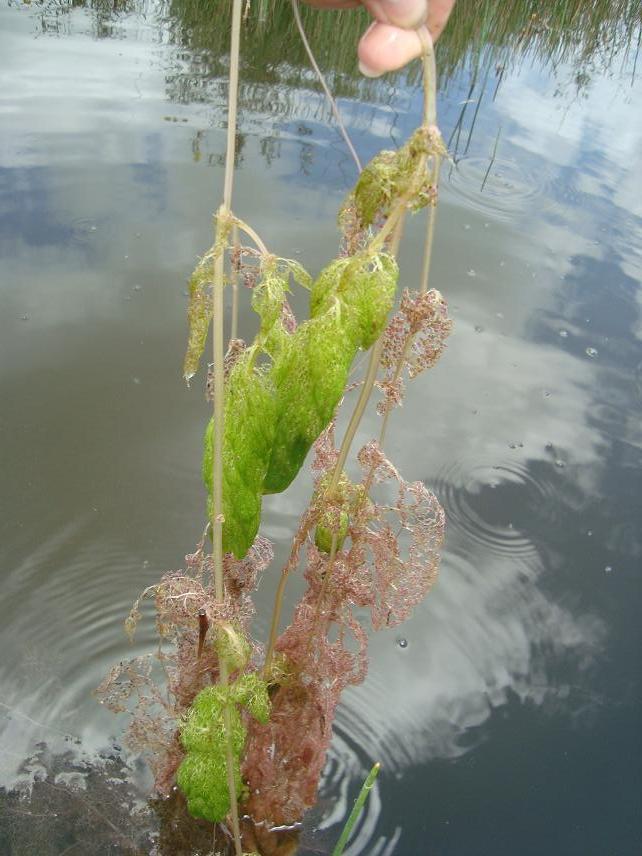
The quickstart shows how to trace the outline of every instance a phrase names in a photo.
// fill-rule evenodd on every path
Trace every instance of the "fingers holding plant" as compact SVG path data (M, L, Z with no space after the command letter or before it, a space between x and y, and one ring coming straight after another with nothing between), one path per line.
M359 67L362 73L369 77L377 77L387 72L398 70L421 55L428 35L435 41L443 31L456 0L361 0L304 0L308 5L326 9L347 9L365 6L375 20L362 36L358 46Z

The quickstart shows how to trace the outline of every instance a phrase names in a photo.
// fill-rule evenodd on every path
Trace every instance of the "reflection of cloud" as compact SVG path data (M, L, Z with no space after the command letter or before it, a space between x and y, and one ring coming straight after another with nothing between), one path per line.
M440 581L427 602L405 628L373 638L371 645L372 667L367 683L350 694L339 714L339 723L352 731L372 757L381 758L390 769L436 757L454 757L465 752L471 738L465 738L465 731L483 725L495 707L504 703L511 691L536 704L568 690L568 685L549 678L549 670L570 654L581 667L590 664L604 637L603 623L589 615L576 616L539 590L539 581L543 568L537 556L525 561L476 553L474 563L451 550L445 556ZM400 648L394 641L401 636L408 640L408 648Z
M508 137L520 150L537 155L548 164L555 164L559 167L574 167L577 171L578 190L599 199L604 198L628 215L642 217L642 197L639 191L639 180L642 164L642 85L618 91L612 80L601 78L595 80L585 98L563 110L555 106L553 90L555 83L531 71L510 77L502 87L497 106L503 116L514 123Z
M550 676L559 662L572 662L570 682L581 683L581 672L599 651L605 632L600 619L563 606L540 586L546 564L528 530L508 539L498 527L496 541L507 538L496 550L464 527L474 519L458 516L453 510L447 526L447 545L439 583L407 626L372 637L371 670L365 685L347 693L339 714L339 731L350 733L370 756L393 768L439 756L451 757L465 750L465 730L482 725L511 692L538 704L569 689ZM563 485L571 484L580 496L599 496L603 440L598 429L589 422L595 366L555 347L534 343L488 329L478 334L465 319L459 319L445 361L409 387L406 403L394 420L401 432L390 432L391 457L406 476L423 476L429 485L439 481L445 491L449 477L456 492L491 490L477 479L503 479L518 506L502 508L507 519L528 519L529 509L552 504L551 512L541 509L540 526L558 523ZM305 485L297 485L269 509L275 531L302 506ZM357 441L364 441L375 433L377 422L370 416ZM496 525L486 509L485 523L489 532ZM553 457L560 456L568 466L555 468ZM395 643L401 636L410 642L406 650ZM552 473L546 485L538 469ZM525 302L524 322L534 307ZM509 449L510 441L523 442L523 447ZM485 515L481 497L475 507ZM535 306L542 293L536 292L531 301Z

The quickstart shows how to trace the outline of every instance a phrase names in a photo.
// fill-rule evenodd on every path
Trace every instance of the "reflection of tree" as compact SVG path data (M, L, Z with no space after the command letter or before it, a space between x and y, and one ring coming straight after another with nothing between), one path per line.
M487 70L510 61L528 57L553 66L568 62L575 67L576 80L587 82L595 70L603 71L616 55L639 42L640 26L639 0L553 0L547 3L525 0L508 4L500 0L458 0L451 20L438 46L439 69L445 81L464 68L473 68L482 78ZM317 87L294 23L289 4L273 0L259 0L251 6L244 32L245 65L241 75L243 80L300 87ZM355 47L369 17L363 12L328 13L304 7L302 11L305 28L323 69L327 69L334 94L356 97L375 94L381 88L357 76ZM229 6L217 6L215 15L212 0L168 0L167 10L172 39L194 51L201 61L207 55L213 75L223 74L227 43ZM420 72L415 68L410 71L411 78Z
M471 76L471 99L488 80L495 89L500 85L506 67L529 58L556 68L562 64L571 66L571 84L580 94L590 83L594 75L604 73L617 57L618 67L627 57L634 75L642 30L639 0L553 0L544 4L535 0L517 0L509 5L501 0L458 0L452 18L437 47L442 87L462 71ZM173 63L166 73L166 88L169 99L179 103L225 104L230 4L211 0L46 0L39 7L43 30L59 32L70 28L69 12L79 7L89 10L94 38L114 36L120 17L131 12L156 23L163 37L176 46ZM255 113L292 115L300 109L294 94L303 90L320 91L294 23L289 3L279 0L254 0L249 7L243 31L241 107ZM356 70L356 44L369 19L364 11L324 12L306 7L301 9L305 28L335 96L383 104L397 96L396 84L417 83L420 71L418 62L398 76L388 76L384 83L363 79Z
M527 57L556 66L564 62L573 65L577 84L585 85L596 71L603 72L616 56L631 50L639 51L641 27L639 0L551 0L547 4L536 0L457 0L451 20L438 45L439 68L445 82L464 68L485 69ZM113 26L123 14L137 13L149 20L155 18L174 43L190 50L190 56L181 55L191 71L179 85L178 77L171 80L178 100L198 100L204 81L225 76L230 11L231 5L213 0L45 0L38 4L44 30L57 30L71 10L83 7L91 12L95 38L112 36ZM281 0L257 0L249 5L243 34L244 40L242 81L293 87L317 87L292 17L290 4ZM371 97L381 88L356 74L356 44L369 19L365 11L325 12L305 7L301 9L305 28L321 65L327 71L333 92L338 96ZM410 69L411 78L418 76L419 68Z
M581 70L591 71L591 64L606 68L616 55L639 40L641 21L639 0L594 0L590 3L580 0L550 0L546 4L535 0L507 3L497 0L457 0L452 18L439 46L441 68L450 74L459 70L464 62L503 64L512 58L532 57L541 63L557 66L562 63L571 63Z

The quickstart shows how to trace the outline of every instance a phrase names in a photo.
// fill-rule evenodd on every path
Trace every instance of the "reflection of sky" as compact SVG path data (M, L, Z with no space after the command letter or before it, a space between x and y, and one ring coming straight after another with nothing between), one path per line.
M449 518L446 555L438 588L401 635L409 640L410 648L398 650L392 637L375 641L371 683L355 691L356 708L347 707L345 727L355 727L357 709L369 711L360 731L375 756L409 764L421 757L459 754L470 742L465 730L482 724L511 691L537 703L564 696L569 710L584 704L592 681L595 703L610 682L584 670L600 661L609 632L620 637L623 628L608 627L599 601L589 595L597 575L611 565L595 556L587 568L580 565L595 517L595 502L606 501L624 533L616 551L628 563L640 555L642 539L631 534L640 518L640 477L626 478L627 491L619 498L611 473L622 459L615 448L619 440L642 449L638 403L633 402L635 365L642 355L635 332L639 329L639 160L642 149L642 89L622 93L613 82L599 81L583 100L562 108L553 96L554 82L529 70L505 80L494 103L480 115L468 159L486 154L476 185L445 181L434 283L447 294L457 324L443 363L408 396L402 419L415 427L411 451L402 435L396 442L394 460L413 466L427 407L425 476L444 501ZM485 198L480 189L499 125L503 128L498 156L525 179L505 200L489 181ZM573 563L584 609L560 586L548 592L543 580ZM501 521L495 519L490 497L507 493ZM373 686L378 699L375 728L371 723ZM523 190L539 176L543 186ZM505 206L509 206L511 225L504 225ZM521 490L509 492L510 482L518 482ZM521 532L514 532L512 520L520 520Z
M640 595L635 573L640 557L640 374L640 181L642 89L599 78L581 99L555 97L556 83L529 67L485 93L468 151L444 170L433 282L447 297L457 325L441 365L412 384L389 439L390 454L406 477L424 477L444 502L450 523L439 585L407 626L374 637L368 682L349 693L339 715L339 757L348 733L364 754L381 757L395 771L430 758L456 758L479 744L511 697L560 715L572 741L571 722L602 713L637 692L633 627ZM43 699L21 680L27 641L55 679L67 683L49 712L49 726L94 736L98 730L86 695L111 659L124 656L117 617L140 586L154 581L165 560L189 548L201 504L197 479L201 409L174 382L183 338L183 281L210 238L210 217L220 185L224 129L220 102L167 101L165 65L173 48L155 43L153 25L123 18L118 41L95 41L78 16L64 38L33 38L33 19L23 10L0 10L0 56L4 57L0 98L0 252L3 256L0 321L4 354L0 378L12 408L2 424L15 514L24 527L11 534L7 575L12 603L33 606L36 588L54 606L56 621L30 630L27 611L5 628L7 698L35 715ZM238 207L273 247L319 268L335 249L334 213L354 173L320 96L306 91L254 89L241 119L244 142L236 188ZM378 106L344 100L340 105L364 155L402 139L415 124L420 98L399 89L403 96ZM306 499L305 475L284 496L267 500L266 528L283 554L286 535ZM408 227L403 265L405 284L418 274L422 226L415 220ZM442 112L448 137L469 90L464 78L449 85ZM84 578L98 568L105 617L97 628ZM67 609L74 613L84 648L59 638ZM264 633L273 585L267 577L259 593L259 631ZM67 528L95 506L101 510L95 524ZM22 524L33 515L38 519L37 544ZM461 138L467 141L475 104L467 107ZM365 441L376 429L370 416L359 435ZM147 553L156 550L156 564L141 572ZM42 455L42 430L48 434L48 454ZM496 162L490 162L500 126Z

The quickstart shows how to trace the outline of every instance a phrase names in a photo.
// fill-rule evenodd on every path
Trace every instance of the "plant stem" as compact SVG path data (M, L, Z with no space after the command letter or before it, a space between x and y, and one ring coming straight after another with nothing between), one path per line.
M423 92L424 100L423 104L424 114L424 124L428 126L432 126L436 124L436 67L433 42L431 37L428 31L419 30L418 33L423 49Z
M326 565L320 592L317 602L312 625L313 630L309 637L306 652L306 658L309 657L311 648L315 641L315 637L319 628L318 626L322 605L328 588L329 582L335 562L338 545L338 533L333 531L330 551Z
M382 348L382 337L373 347L367 372L359 397L342 442L337 463L330 485L330 491L335 490L352 443L374 386ZM424 124L428 126L436 125L436 70L433 46L431 37L418 32L424 48L423 66L424 74ZM380 247L390 233L396 228L391 249L393 256L397 252L401 235L402 219L405 215L407 198L403 197L371 244L369 248ZM428 221L420 290L427 291L434 233L436 205L431 205L428 214ZM433 187L438 183L440 160L438 156L434 156L431 180ZM385 435L389 411L389 407L385 413L380 435L380 446ZM403 367L403 360L410 345L409 341L397 367L399 374ZM412 187L406 195L410 199ZM420 172L426 168L425 161Z
M223 204L228 211L231 209L236 143L237 110L240 44L241 10L242 0L233 0L233 7L231 33L230 62L228 98L227 140L223 198Z
M360 393L341 444L338 457L328 489L328 494L332 494L337 488L341 474L344 468L351 446L368 403L376 378L383 346L383 340L381 336L373 346L371 351L366 374Z
M383 347L383 340L381 336L371 349L366 375L357 401L341 444L338 457L327 492L329 496L336 490L353 441L370 398L376 379ZM424 158L407 192L397 202L385 223L369 244L367 251L374 254L379 251L387 239L392 236L390 251L393 256L397 254L408 204L415 190L415 182L422 179L427 164ZM421 39L425 49L424 64L424 125L434 125L436 121L436 103L435 66L432 39ZM265 676L271 664L277 637L283 598L292 562L289 561L282 573L276 593L264 669ZM427 255L429 264L434 226L434 207L429 212L429 231ZM334 560L333 556L325 576L324 592ZM292 0L296 15L298 11L297 0ZM435 180L439 173L432 169ZM332 540L336 553L336 539ZM438 158L434 160L438 171ZM424 278L427 284L427 272ZM317 69L323 84L322 76ZM384 433L386 421L384 417Z
M371 351L366 374L360 393L341 444L337 461L327 493L332 494L336 489L353 441L370 398L376 379L383 347L383 339L381 335L373 346ZM371 243L369 249L382 244L381 235L385 229L386 236L392 234L391 254L396 255L400 242L406 210L406 204L411 195L412 189L399 202L382 228Z
M358 172L362 172L362 166L357 153L346 129L334 98L325 80L325 78L317 62L304 30L301 18L298 0L291 0L295 21L303 44L311 64L316 74L328 100L333 114L338 126L340 133L343 138L356 165Z
M230 340L236 340L238 331L238 255L240 251L239 240L239 230L237 222L233 222L232 229L232 242L233 252L235 257L231 274L232 296L232 312L230 330Z
M222 253L216 257L214 268L213 301L212 309L213 317L213 424L212 499L212 515L211 519L213 546L214 582L216 597L220 602L224 599L222 536L223 527L222 474L223 469L222 462L224 423L224 330L223 326L224 312L224 257ZM216 215L217 233L221 228L225 208L223 203Z
M263 676L266 679L273 660L275 644L277 639L282 605L286 585L289 574L289 570L286 568L282 571L277 590L272 615L269 639L266 651Z
M374 764L361 789L339 839L332 853L332 856L342 856L350 835L354 826L378 775L381 764L378 762Z
M431 205L428 213L422 270L419 293L424 293L428 291L432 251L436 218L436 203ZM394 385L400 377L414 338L414 334L408 336L401 354L397 362L391 383ZM392 409L388 404L384 412L378 441L379 447L383 449L387 427ZM433 162L431 184L436 187L439 179L440 161L439 156L435 156ZM366 492L370 490L375 468L371 468L364 483Z
M300 549L317 521L318 516L310 513L306 513L296 534L287 562L282 571L277 590L272 615L269 639L265 659L263 673L265 680L269 677L268 673L272 662L277 638L285 589L290 572L297 565Z
M269 255L269 252L265 244L255 230L243 221L236 217L233 217L233 223L239 228L248 235L258 248L261 254L265 255Z
M428 290L429 278L436 218L436 200L435 203L430 205L428 213L426 236L424 246L424 252L421 277L420 282L420 291L423 293ZM439 156L434 156L430 183L436 189L439 181L440 165L440 160Z
M216 598L221 604L224 599L223 556L223 459L224 403L224 253L216 259L213 292L213 420L212 525L214 578ZM222 219L229 215L231 208L235 155L241 11L242 0L233 0L230 54L227 143L224 180L223 201L217 216L217 230ZM227 706L223 709L223 715L226 743L226 770L236 856L242 856L232 745L232 733L230 712ZM225 687L229 681L228 668L224 658L219 658L219 671L220 683Z

